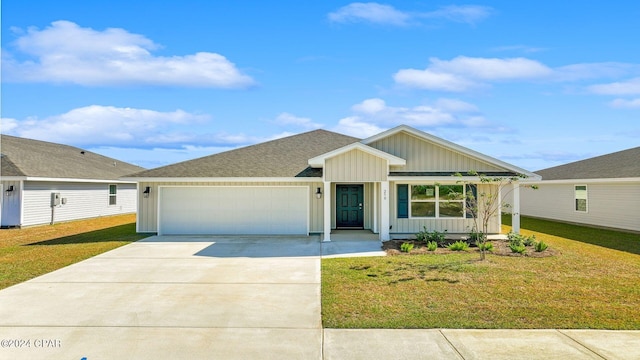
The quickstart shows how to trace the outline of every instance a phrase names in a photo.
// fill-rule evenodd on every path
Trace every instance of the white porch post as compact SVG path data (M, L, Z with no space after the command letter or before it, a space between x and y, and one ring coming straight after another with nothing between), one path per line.
M513 194L512 215L512 231L519 234L520 230L520 187L519 183L515 182L513 184L513 189L512 196Z
M323 240L321 241L327 242L331 241L330 237L331 229L331 201L332 197L331 190L331 182L324 182L324 202L323 207L324 213L323 218L324 224L323 229Z
M390 213L389 196L390 198L389 189L389 182L387 181L380 182L381 201L380 220L379 222L380 226L380 230L379 232L381 241L386 241L390 240L390 233L389 229L390 219L389 220Z

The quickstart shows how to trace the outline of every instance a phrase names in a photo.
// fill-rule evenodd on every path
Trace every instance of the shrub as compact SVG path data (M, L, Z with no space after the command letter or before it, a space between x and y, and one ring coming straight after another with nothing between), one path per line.
M548 247L548 245L541 240L541 241L536 244L535 247L535 251L537 252L541 252L547 249Z
M464 241L460 240L459 240L447 246L448 248L449 249L453 251L465 251L468 249L469 245L470 244Z
M489 251L493 251L493 244L490 242L485 242L483 243L479 241L476 241L476 245L480 250Z
M446 230L443 232L439 232L435 230L431 232L427 230L426 226L424 226L422 231L418 232L416 235L416 239L419 241L426 243L430 241L434 241L439 244L440 244L444 243L446 234Z
M484 233L477 231L473 230L475 231L471 231L468 236L468 240L476 243L481 242L484 240L486 240L486 236Z
M427 250L430 251L435 251L437 248L438 247L438 243L434 241L430 241L426 244L427 246Z
M513 253L517 253L522 254L526 251L526 246L525 248L524 244L519 244L515 242L511 242L509 246L509 247Z
M400 250L403 252L409 253L414 247L414 245L413 243L405 242L401 244Z
M537 244L536 240L535 235L532 235L528 237L524 237L523 242L525 246L536 246Z
M519 246L534 246L537 244L535 236L536 235L526 236L523 235L510 232L507 234L510 244L510 245Z

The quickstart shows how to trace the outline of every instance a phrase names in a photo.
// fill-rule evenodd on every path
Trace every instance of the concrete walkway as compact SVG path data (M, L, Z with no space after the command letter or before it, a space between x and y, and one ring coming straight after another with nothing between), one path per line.
M320 261L321 257L383 255L378 242L342 239L329 243L321 243L318 237L295 238L219 237L151 237L0 291L0 359L310 359L636 359L640 359L640 331L536 330L348 330L321 328L320 297Z

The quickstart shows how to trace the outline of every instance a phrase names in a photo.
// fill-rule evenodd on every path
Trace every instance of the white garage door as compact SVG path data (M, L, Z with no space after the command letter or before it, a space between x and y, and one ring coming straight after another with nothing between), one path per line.
M295 234L308 235L308 187L162 187L160 190L159 235L216 234Z

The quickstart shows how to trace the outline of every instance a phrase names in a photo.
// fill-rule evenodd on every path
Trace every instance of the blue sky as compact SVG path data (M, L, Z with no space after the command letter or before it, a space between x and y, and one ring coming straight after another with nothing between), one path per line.
M73 145L150 168L320 128L364 138L403 123L532 171L640 145L640 49L638 45L640 1L486 1L482 2L418 1L360 2L338 1L145 1L3 0L2 5L2 133Z

